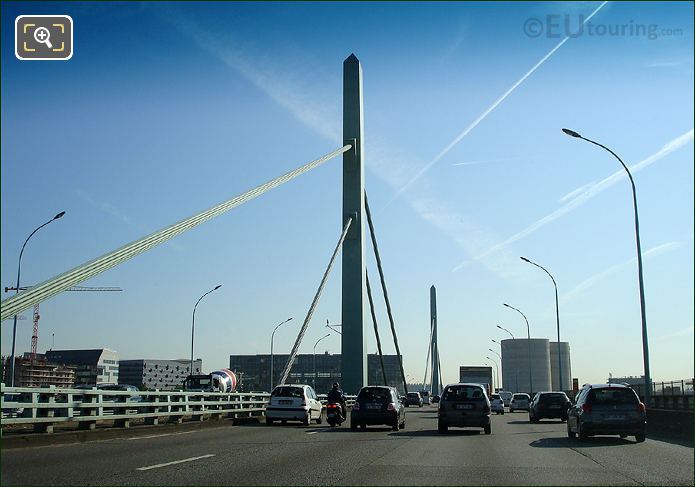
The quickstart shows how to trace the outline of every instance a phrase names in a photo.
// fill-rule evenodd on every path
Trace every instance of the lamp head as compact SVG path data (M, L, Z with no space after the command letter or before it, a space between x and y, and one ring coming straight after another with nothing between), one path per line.
M213 290L215 290L219 289L222 285L220 284L216 286Z
M522 256L520 256L520 259L528 263L530 263L532 262L528 259Z
M578 138L582 138L582 136L576 132L566 128L563 128L562 131L566 134L573 137Z
M61 212L54 216L53 220L55 220L61 218L65 215L66 212L65 211L61 211Z

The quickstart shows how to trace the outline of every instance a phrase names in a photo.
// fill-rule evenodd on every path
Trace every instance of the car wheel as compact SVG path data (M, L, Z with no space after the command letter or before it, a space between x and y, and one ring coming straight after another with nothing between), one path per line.
M392 425L392 431L398 431L399 427L399 424L397 420L396 419Z
M357 431L357 424L353 422L351 422L350 425L351 430L353 431Z
M404 421L400 423L399 426L400 429L404 429L405 427L405 420L402 420Z
M274 424L274 420L267 417L266 418L266 424L268 425L272 425Z
M621 434L618 436L622 439L626 438L629 435L625 434Z
M322 424L322 412L320 412L318 418L316 420L317 424Z
M360 427L361 430L366 430L366 424L361 424Z
M438 432L441 433L447 433L448 431L448 426L444 424L440 423L438 423Z
M288 424L287 423L287 420L283 419L282 421L281 419L281 424L284 425Z
M310 408L307 412L307 416L306 417L303 421L303 425L305 426L309 426L311 423L311 412Z
M502 411L501 414L504 415L505 413L506 412Z
M645 433L642 433L635 435L636 442L639 443L644 442L646 438L646 437Z
M491 425L487 425L485 426L484 427L484 432L486 435L490 435L491 433Z

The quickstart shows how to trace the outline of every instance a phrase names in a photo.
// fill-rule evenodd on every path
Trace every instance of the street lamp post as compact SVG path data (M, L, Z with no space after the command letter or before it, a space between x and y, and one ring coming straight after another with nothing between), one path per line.
M340 335L342 335L342 333L336 329L334 328L336 327L340 327L343 325L339 324L330 324L328 318L326 321L326 327Z
M495 384L496 380L495 371L496 370L492 369L492 365L488 362L485 362L485 366L486 365L491 367L492 381L493 381L492 386L492 390L494 393L495 388ZM488 358L490 357L485 357Z
M533 387L532 374L531 363L532 365L531 358L531 353L530 330L530 326L528 320L524 314L520 310L505 303L503 303L504 306L514 310L521 314L525 320L527 327L528 349L529 374L530 388L529 394L533 395Z
M316 388L316 348L319 342L326 338L330 336L330 332L328 334L318 339L315 344L313 348L313 386L315 390Z
M551 279L553 283L555 291L556 322L557 329L558 357L559 388L560 391L564 391L563 386L562 364L561 355L560 330L559 309L558 291L556 282L554 278L547 269L540 265L522 256L520 259L535 266L543 270Z
M269 392L272 392L274 385L274 354L273 349L274 335L278 328L282 325L292 320L294 317L290 317L277 325L274 329L271 335L270 361L270 383Z
M513 338L511 339L515 339L514 335L511 332L505 328L499 325L497 325L497 329L498 328L505 331L506 332Z
M617 154L607 147L597 142L582 136L578 133L563 127L562 131L566 134L576 138L579 138L602 148L611 154L619 161L626 172L630 181L633 199L634 220L637 254L638 274L642 333L643 355L645 386L645 403L650 406L651 400L651 393L652 386L650 373L648 344L645 299L644 292L643 275L642 256L639 229L639 223L636 194L636 190L633 178L627 166Z
M201 300L206 296L212 292L220 288L221 284L215 287L202 295L198 300L194 306L192 316L192 324L191 347L191 353L189 375L192 376L194 351L194 339L195 319L195 315L196 309Z
M63 217L66 211L62 211L57 214L50 220L37 227L27 238L22 247L19 255L16 286L16 293L19 293L20 287L21 259L26 245L30 238L39 230L53 221ZM9 373L9 385L10 387L14 386L15 350L17 322L18 316L14 314L13 321L13 334Z

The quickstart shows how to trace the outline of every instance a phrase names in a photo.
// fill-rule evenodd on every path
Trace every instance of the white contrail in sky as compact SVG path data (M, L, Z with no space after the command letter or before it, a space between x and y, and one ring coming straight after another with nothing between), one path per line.
M595 184L586 185L578 189L587 188L580 192L576 190L570 193L572 199L556 210L540 219L519 232L474 257L473 260L479 260L529 235L549 223L563 216L590 199L627 176L622 168ZM634 165L629 167L632 174L650 165L676 150L693 141L695 130L691 130L670 141L654 154ZM459 270L469 262L465 261L454 268L452 272ZM568 197L563 197L563 202Z
M532 74L563 45L569 40L569 36L566 36L525 74L516 82L500 97L468 126L433 159L422 168L403 186L398 191L388 202L385 206L389 206L394 201L413 183L417 180L465 137L501 103L521 84ZM582 25L586 24L592 17L608 3L607 0L600 4L589 16L584 19Z
M502 162L527 159L523 157L514 157L512 158L502 158L485 160L481 160L469 161L457 163L453 163L452 166L463 166L483 164L487 164L491 163Z
M560 302L564 303L581 293L603 279L623 268L635 262L638 260L634 257L624 262L616 265L610 266L597 274L586 279L569 291L560 297ZM684 246L685 242L669 242L657 246L643 252L643 258L645 259L659 255L679 248Z

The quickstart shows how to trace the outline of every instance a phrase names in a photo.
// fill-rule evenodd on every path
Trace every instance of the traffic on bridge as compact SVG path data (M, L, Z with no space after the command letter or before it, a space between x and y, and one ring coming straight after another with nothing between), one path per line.
M236 3L123 2L52 3L50 17L41 2L2 3L2 262L0 424L3 485L693 485L695 389L693 222L693 3L602 1L575 3Z

